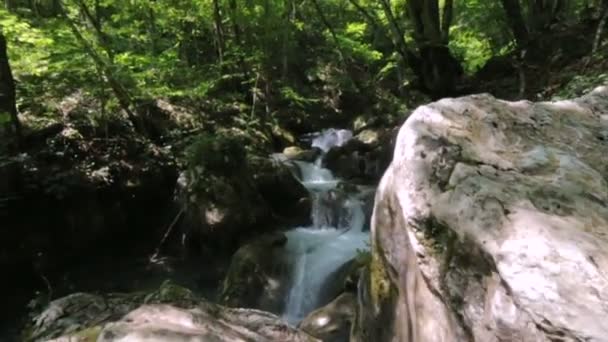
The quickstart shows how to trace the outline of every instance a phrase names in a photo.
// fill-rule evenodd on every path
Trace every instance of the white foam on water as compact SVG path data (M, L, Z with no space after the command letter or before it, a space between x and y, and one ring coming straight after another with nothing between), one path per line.
M328 152L332 147L341 146L343 145L351 139L352 139L353 135L352 131L343 129L335 129L331 128L319 133L312 141L312 147L316 147L320 149L324 152Z

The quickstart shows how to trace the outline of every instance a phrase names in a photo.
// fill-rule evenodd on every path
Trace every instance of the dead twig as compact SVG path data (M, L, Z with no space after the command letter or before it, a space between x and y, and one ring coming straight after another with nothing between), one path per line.
M151 263L152 262L156 262L158 259L158 255L160 254L160 250L166 241L173 229L184 212L184 207L181 207L179 212L176 215L172 222L168 227L164 235L156 249L154 253L150 258Z

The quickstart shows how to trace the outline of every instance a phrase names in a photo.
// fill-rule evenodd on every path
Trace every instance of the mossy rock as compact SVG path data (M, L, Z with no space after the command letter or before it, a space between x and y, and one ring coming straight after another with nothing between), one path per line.
M361 269L368 266L372 260L369 252L360 252L357 256L341 265L338 269L328 276L321 286L320 295L320 304L324 305L328 303L339 295L344 292L356 292Z
M261 237L241 247L232 258L230 266L219 295L220 304L232 307L254 308L276 313L281 313L284 302L284 296L287 289L287 276L288 266L284 249L287 239L283 233L273 233Z
M41 312L35 316L22 333L22 341L44 341L62 336L74 339L66 341L95 341L94 337L98 335L102 324L121 318L130 311L143 304L169 304L184 308L193 308L201 302L201 298L188 289L167 280L157 290L150 292L139 292L122 294L116 293L101 295L82 293L76 293L54 300Z

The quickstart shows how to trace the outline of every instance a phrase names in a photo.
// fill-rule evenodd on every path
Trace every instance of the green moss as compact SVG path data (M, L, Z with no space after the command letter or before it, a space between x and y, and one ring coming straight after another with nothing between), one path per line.
M158 300L162 302L177 302L185 300L194 300L194 294L188 289L171 282L170 280L166 280L159 289L158 294Z
M435 256L440 256L445 254L455 239L457 238L454 232L446 226L431 218L426 224L423 231L424 237L420 242Z
M207 134L200 134L186 150L186 156L188 167L188 172L191 191L198 195L202 195L218 193L222 192L222 187L226 187L227 180L232 179L239 179L244 173L247 168L247 154L241 139L237 137Z
M97 341L102 329L99 325L94 327L88 328L77 333L70 337L71 338L73 337L75 341L82 342L93 342Z
M371 256L371 261L369 265L371 283L370 286L370 291L372 303L378 304L390 298L391 294L391 284L390 279L383 263L379 255L380 251L374 251Z

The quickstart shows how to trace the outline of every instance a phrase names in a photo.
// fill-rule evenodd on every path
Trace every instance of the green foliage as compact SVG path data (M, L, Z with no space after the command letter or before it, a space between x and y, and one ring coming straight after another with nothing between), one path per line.
M246 152L241 139L231 136L205 134L207 133L198 136L189 147L186 152L188 160L188 164L198 169L202 172L217 173L223 173L228 174L236 171L242 169L246 162Z
M371 263L372 255L371 255L369 243L368 244L368 248L366 249L357 249L355 259L358 265L368 265Z
M247 154L241 139L234 136L215 135L204 133L196 137L190 146L186 149L188 191L196 196L205 196L213 194L220 194L224 192L222 188L227 179L239 179L239 175L243 175L247 167Z
M49 68L50 49L54 42L53 38L40 28L34 27L27 21L21 20L19 17L8 12L3 7L0 11L0 26L8 41L10 56L16 79L25 75L38 76L46 74Z
M370 0L317 0L322 13L309 3L304 6L291 0L130 1L102 0L64 0L62 4L63 11L32 1L15 2L17 8L0 9L0 27L8 40L9 56L17 84L18 108L38 116L61 115L61 102L76 92L96 101L98 114L92 121L104 121L125 106L117 92L117 85L127 91L125 98L141 99L162 98L185 98L191 103L200 103L213 99L215 108L238 108L238 115L218 120L229 124L237 120L246 120L258 131L265 131L275 112L296 110L310 114L351 112L354 117L363 110L385 115L384 109L400 107L393 102L404 95L404 88L415 86L416 66L401 57L397 48L402 37L410 53L418 53L420 39L415 39L415 26L407 15L407 0L386 0L404 36L397 38L382 3ZM449 47L469 75L474 73L492 57L509 53L513 48L513 38L500 1L464 0L455 2L452 25L449 36ZM584 10L585 1L577 0L570 3L561 17L579 23L596 9ZM362 108L343 99L358 98L375 107ZM444 1L437 1L442 9Z
M456 26L452 28L452 33L453 37L450 42L450 48L453 53L463 61L463 67L467 73L472 74L484 65L493 55L490 42L479 32L468 28L464 26Z
M0 112L0 126L2 126L8 124L11 120L10 113L6 112Z
M304 108L309 105L314 103L318 101L316 99L308 98L297 92L296 90L289 86L283 86L280 90L281 98L285 101L297 107Z
M597 87L601 85L608 85L608 73L604 72L599 73L576 75L562 88L554 95L553 99L556 100L566 99L578 97L582 95L591 91Z

